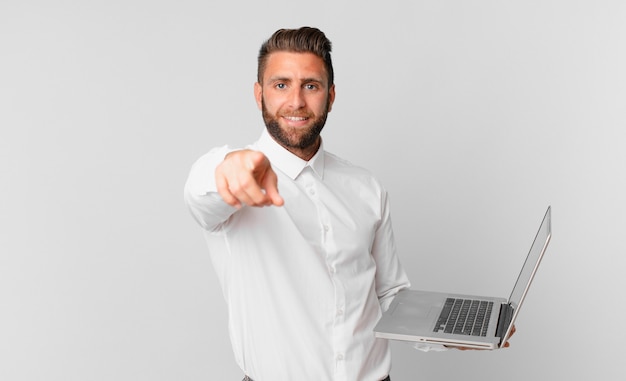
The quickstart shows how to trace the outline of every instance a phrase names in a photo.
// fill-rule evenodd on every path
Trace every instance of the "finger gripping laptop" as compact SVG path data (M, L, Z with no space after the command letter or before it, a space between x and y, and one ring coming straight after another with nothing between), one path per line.
M535 274L551 239L551 207L548 207L514 287L508 299L501 298L414 290L403 290L396 295L388 310L384 312L374 330L376 337L390 339L462 347L485 349L495 349L502 348L511 334L515 321Z

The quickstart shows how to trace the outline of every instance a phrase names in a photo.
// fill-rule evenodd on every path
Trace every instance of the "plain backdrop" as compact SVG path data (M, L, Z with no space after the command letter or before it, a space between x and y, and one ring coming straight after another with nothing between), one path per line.
M311 25L323 29L334 44L337 99L323 134L328 150L372 171L389 190L399 255L415 288L508 296L547 205L553 206L553 239L521 314L511 348L501 351L421 353L402 343L393 343L393 381L459 379L465 371L479 372L486 380L554 380L625 379L621 364L626 333L622 326L599 333L622 320L626 245L626 50L626 3L619 1L309 1L208 1L192 0L24 1L0 0L0 379L4 381L165 380L240 380L243 374L235 365L228 337L225 304L200 231L183 204L182 188L192 162L212 147L225 144L240 146L256 140L264 126L252 96L258 46L278 28Z

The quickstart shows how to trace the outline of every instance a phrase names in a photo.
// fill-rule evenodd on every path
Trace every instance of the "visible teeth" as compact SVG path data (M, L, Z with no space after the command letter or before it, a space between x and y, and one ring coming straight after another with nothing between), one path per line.
M302 117L292 117L286 116L285 118L289 120L296 121L303 121L307 119L308 118Z

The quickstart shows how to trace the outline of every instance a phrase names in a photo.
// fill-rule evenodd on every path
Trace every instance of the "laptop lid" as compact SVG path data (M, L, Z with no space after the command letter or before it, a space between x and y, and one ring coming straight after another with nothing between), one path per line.
M547 248L551 238L551 205L547 210L522 268L508 300L508 304L511 308L512 314L508 323L507 328L500 346L503 346L510 335L517 315L529 289L531 283Z

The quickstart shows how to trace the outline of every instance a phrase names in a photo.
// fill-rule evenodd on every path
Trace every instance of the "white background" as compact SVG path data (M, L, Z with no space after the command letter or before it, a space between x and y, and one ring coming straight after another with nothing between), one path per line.
M0 380L239 380L243 375L234 362L228 338L225 305L200 232L182 203L182 188L192 161L211 148L221 144L241 145L257 140L263 125L252 95L258 46L279 27L320 26L333 42L338 97L323 134L328 150L369 169L381 179L390 192L399 254L415 287L507 296L547 205L553 206L553 239L518 322L511 349L493 352L422 353L395 342L393 380L451 380L467 370L481 372L487 380L558 380L623 379L622 356L626 333L621 325L611 334L596 331L618 321L625 307L603 305L623 301L626 242L626 106L626 3L619 1L391 1L229 1L0 1ZM476 280L469 272L492 273Z

